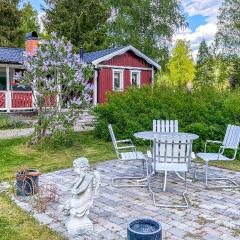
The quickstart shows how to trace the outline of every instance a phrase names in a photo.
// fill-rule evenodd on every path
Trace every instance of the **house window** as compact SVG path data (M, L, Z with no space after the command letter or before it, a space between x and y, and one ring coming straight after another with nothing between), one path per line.
M131 81L131 85L134 86L140 86L141 84L140 75L141 77L140 72L141 71L131 71L131 77L130 75Z
M0 68L0 90L6 90L6 85L7 79L6 72L6 68Z
M123 91L123 70L113 70L113 91Z

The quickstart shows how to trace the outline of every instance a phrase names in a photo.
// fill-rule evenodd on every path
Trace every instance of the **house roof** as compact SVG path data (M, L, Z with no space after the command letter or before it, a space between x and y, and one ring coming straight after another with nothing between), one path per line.
M118 55L123 54L129 50L133 51L136 55L142 58L151 65L153 65L155 68L160 69L160 66L155 61L151 59L134 47L130 45L126 46L124 46L97 51L93 52L85 53L83 55L83 61L86 63L91 63L95 65L96 65L102 62L110 59ZM0 63L2 63L23 64L23 57L24 49L18 48L14 48L0 47Z
M85 53L83 56L83 60L88 63L90 63L90 62L95 65L96 65L102 62L110 59L114 57L115 56L123 54L129 50L133 52L138 56L142 58L151 65L158 69L160 69L160 65L150 58L134 47L130 45L126 46L125 46L114 48L112 48L100 51L88 53Z
M23 55L24 49L18 48L14 48L0 47L0 64L1 62L4 63L21 64L23 64Z
M125 47L117 47L115 48L111 48L98 51L85 53L83 55L83 61L87 63L91 63L91 62L100 58L106 56L115 52Z

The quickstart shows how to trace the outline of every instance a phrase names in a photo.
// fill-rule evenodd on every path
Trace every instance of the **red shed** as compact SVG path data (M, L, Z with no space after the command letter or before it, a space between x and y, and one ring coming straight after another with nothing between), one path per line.
M128 86L140 86L146 84L150 85L153 81L154 72L161 67L153 60L148 57L137 49L130 45L129 46L114 48L93 52L87 53L83 53L82 56L84 62L93 65L94 69L94 77L93 81L94 85L94 104L106 102L106 96L107 92L114 92L125 91Z

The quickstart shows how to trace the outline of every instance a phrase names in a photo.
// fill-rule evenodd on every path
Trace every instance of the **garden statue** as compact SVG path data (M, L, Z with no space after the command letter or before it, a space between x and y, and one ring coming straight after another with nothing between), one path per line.
M93 198L95 193L97 193L100 183L100 179L99 175L97 171L90 172L90 166L88 160L85 158L81 158L74 160L73 165L74 171L77 175L77 178L73 185L71 192L72 192L72 197L65 205L63 209L65 215L70 215L66 223L66 226L70 235L75 235L84 234L93 231L93 225L91 221L88 217L89 211L93 203Z

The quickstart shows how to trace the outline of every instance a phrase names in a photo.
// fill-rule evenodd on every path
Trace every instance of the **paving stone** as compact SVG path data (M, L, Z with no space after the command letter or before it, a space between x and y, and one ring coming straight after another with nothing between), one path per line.
M183 238L185 236L186 232L176 227L174 227L168 230L171 234L172 234L177 237Z
M50 183L58 185L59 191L59 200L51 204L47 207L46 213L37 213L33 207L30 198L12 196L12 199L22 208L31 213L42 223L46 224L51 228L59 232L71 240L89 240L126 239L127 231L127 224L131 221L137 218L154 218L162 224L164 240L212 239L233 240L240 239L233 236L233 228L240 227L240 218L239 213L240 209L239 190L226 190L224 189L220 191L204 189L204 182L198 181L188 184L188 195L191 205L189 209L178 209L158 208L153 205L152 198L147 188L114 188L111 184L111 178L120 174L141 174L141 169L134 164L128 165L115 160L101 163L95 166L100 173L103 183L100 187L99 191L99 195L95 198L93 207L90 211L89 218L93 221L94 227L94 231L91 235L81 236L68 236L65 224L67 217L62 214L60 209L71 196L71 184L76 178L71 169L66 169L41 175L40 180L40 184ZM167 189L173 193L161 193L162 179L162 175L157 176L154 180L159 192L158 196L160 201L173 202L177 197L184 189L184 183L176 178L176 174L169 174ZM223 176L231 177L231 172L223 169L221 171ZM3 183L0 188L2 190L7 189L7 183ZM236 173L233 178L240 179L240 173ZM217 171L220 169L209 167L213 170Z
M48 216L47 214L43 213L34 213L33 216L38 219L39 222L47 225L53 222L53 219Z
M203 240L219 240L219 237L217 237L211 234L206 234L208 235L203 236Z

